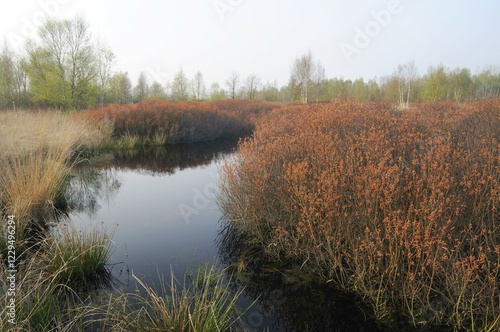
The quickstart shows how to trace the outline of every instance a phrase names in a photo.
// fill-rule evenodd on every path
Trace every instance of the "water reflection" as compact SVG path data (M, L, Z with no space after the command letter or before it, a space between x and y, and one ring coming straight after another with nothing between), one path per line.
M205 144L170 146L160 149L147 149L114 151L111 157L101 162L83 165L76 169L68 187L68 199L71 203L72 211L69 216L77 228L86 229L100 225L114 233L113 240L115 244L109 264L114 278L127 291L133 291L136 285L131 277L132 272L148 284L159 284L162 274L168 281L171 270L181 278L189 267L197 268L199 264L215 263L217 253L214 243L220 215L212 190L217 182L219 162L234 151L237 145L236 141L220 141Z
M104 168L100 169L89 167L79 167L74 169L70 180L66 188L66 198L69 209L75 213L80 213L84 212L90 216L94 216L101 207L102 202L109 204L122 185L118 177L115 169L111 168Z
M114 231L113 240L115 244L109 264L114 282L126 291L134 292L136 286L131 276L132 272L150 286L159 285L163 275L167 281L171 270L179 279L188 271L204 264L220 264L231 272L238 273L235 281L246 288L246 297L241 300L241 307L245 308L257 298L259 303L247 312L245 322L256 331L378 331L372 322L367 322L361 308L346 295L326 287L311 286L310 280L291 279L300 274L265 260L263 255L249 247L245 238L229 227L220 232L221 222L221 213L211 192L218 180L218 163L231 154L237 146L236 142L223 141L195 145L171 146L161 149L122 150L113 152L111 158L98 164L84 165L76 169L68 187L68 198L74 211L69 216L78 228L87 229L96 223Z
M218 141L198 143L196 144L185 144L171 145L163 147L131 149L123 149L112 151L113 158L106 162L100 164L100 167L112 167L118 170L134 171L142 174L157 175L171 175L180 170L208 165L213 162L219 160L236 149L237 145L237 141L233 140L218 140Z
M181 144L161 147L113 150L102 162L82 163L75 167L66 188L65 196L68 209L76 213L84 213L93 218L103 203L109 205L122 185L123 180L119 177L118 173L128 171L146 175L156 176L173 175L176 171L208 165L218 161L234 151L238 145L236 140L218 140L218 141L193 144Z
M325 285L316 284L301 272L299 267L294 270L290 268L269 260L258 250L249 245L248 240L231 226L225 225L224 229L219 233L217 241L219 245L219 256L230 271L236 274L238 285L246 288L247 304L253 299L258 299L257 305L247 315L246 319L248 324L260 331L266 329L273 331L381 331L373 320L367 320L368 308L361 308L361 301L354 301L352 295L341 292Z

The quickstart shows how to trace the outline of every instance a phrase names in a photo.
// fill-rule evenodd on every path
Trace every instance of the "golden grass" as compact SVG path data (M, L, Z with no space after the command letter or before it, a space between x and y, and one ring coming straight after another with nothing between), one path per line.
M0 113L0 131L2 134L2 139L0 142L0 156L4 157L43 151L49 148L55 148L69 153L82 146L92 147L98 145L103 138L108 134L111 128L102 125L81 121L69 116L65 113L54 111L40 111L36 112L24 111L10 111Z
M76 152L84 148L91 148L96 146L107 136L111 134L111 126L107 124L93 124L71 118L66 114L55 111L34 112L22 111L0 113L0 132L2 136L0 143L0 167L2 171L0 175L0 203L4 208L3 214L14 214L20 223L26 222L30 216L38 214L51 206L54 199L69 171L69 162ZM18 228L22 230L25 225L19 224Z

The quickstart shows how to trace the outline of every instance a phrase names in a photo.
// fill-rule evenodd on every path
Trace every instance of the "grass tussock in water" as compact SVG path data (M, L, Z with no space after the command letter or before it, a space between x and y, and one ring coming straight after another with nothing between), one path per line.
M75 230L71 231L66 230L61 233L49 234L35 247L28 248L28 253L21 258L17 256L15 269L6 263L6 257L2 257L2 264L0 264L0 288L5 291L0 294L1 316L0 331L83 331L85 322L91 314L93 309L87 305L91 302L92 290L99 288L102 282L109 278L109 274L104 268L104 257L108 256L110 241L105 233L96 230L77 238L73 234L80 234ZM71 245L68 241L74 241Z
M137 292L132 294L106 292L108 291L82 293L75 291L71 284L65 283L68 271L66 266L61 266L56 270L57 265L44 265L47 261L35 255L19 264L16 274L16 288L15 324L11 324L7 319L0 320L0 331L83 331L96 330L109 331L184 331L188 332L239 331L248 331L241 318L244 312L237 307L236 303L243 290L230 288L223 273L215 271L214 267L198 269L194 274L185 276L184 281L180 282L172 275L170 282L163 281L158 289L147 286L142 280L134 276L139 286ZM8 318L10 298L5 292L0 297L0 315ZM9 284L7 277L9 273L4 265L0 265L0 287L8 290Z
M98 281L107 275L106 264L110 254L110 239L107 234L96 229L84 232L67 226L60 226L44 241L42 249L48 262L48 272L53 274L62 283L66 284L75 283L87 285Z
M403 112L395 110L388 104L366 103L337 103L303 106L290 106L277 110L258 125L253 137L241 144L240 153L224 169L221 205L232 225L246 236L252 244L273 260L296 267L313 278L356 294L371 306L375 318L389 326L401 320L416 326L447 326L458 330L495 331L500 328L500 142L500 100L490 100L463 104L443 103L413 105L411 109Z
M122 294L109 300L109 305L103 314L103 318L99 322L104 330L112 328L117 331L139 330L144 331L199 331L203 332L222 331L245 331L246 329L241 320L243 312L236 306L237 300L244 290L240 289L236 290L230 289L223 273L216 271L214 267L200 268L193 274L187 274L181 283L172 274L169 282L163 280L159 288L149 287L137 276L133 276L140 288L136 294ZM140 296L141 291L145 294Z

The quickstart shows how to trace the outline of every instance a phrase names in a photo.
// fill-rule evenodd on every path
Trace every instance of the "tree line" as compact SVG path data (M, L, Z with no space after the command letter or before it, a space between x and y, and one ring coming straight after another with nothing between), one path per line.
M78 16L70 20L60 20L48 19L39 29L37 39L27 41L23 54L16 54L5 41L0 53L0 109L31 107L55 107L63 109L79 109L111 103L133 103L148 99L212 101L230 99L258 99L271 101L308 103L330 101L336 99L362 101L384 100L398 103L402 107L407 107L410 102L451 100L459 102L500 96L500 69L493 66L473 75L468 68L451 69L441 65L429 67L427 73L420 75L414 62L397 66L392 74L378 79L357 79L327 78L323 64L314 58L310 52L296 59L292 64L288 83L280 87L276 81L263 83L260 77L253 73L243 78L237 71L232 71L223 83L213 82L208 87L200 70L190 79L181 67L170 82L149 81L146 73L141 73L134 86L127 72L113 70L115 56L110 48L98 40L93 39L86 21Z

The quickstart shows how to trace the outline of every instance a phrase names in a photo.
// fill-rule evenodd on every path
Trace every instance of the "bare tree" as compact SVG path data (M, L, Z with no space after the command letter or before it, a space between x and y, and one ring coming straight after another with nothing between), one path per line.
M393 75L396 80L398 85L399 99L399 103L401 108L408 108L412 88L418 78L418 71L414 61L410 61L410 62L404 65L398 65Z
M204 81L203 76L199 70L195 75L191 83L191 87L193 92L194 99L197 100L201 100L205 98L206 90Z
M300 101L305 104L308 102L310 92L310 88L312 84L314 75L316 68L311 51L308 54L296 59L293 64L291 70L291 77L290 81L292 90L297 91L300 95Z
M255 99L259 88L261 87L261 79L257 76L255 74L251 74L245 79L243 89L247 98L250 99Z
M146 75L142 72L141 72L136 86L134 88L134 102L139 102L144 100L148 97L149 91L149 86L147 82Z
M475 75L474 82L475 80L475 98L480 99L484 99L489 98L500 95L500 68L496 66L486 66L479 74Z
M181 68L179 72L175 74L171 87L172 94L172 98L175 100L187 100L188 98L188 86L189 82L188 79Z
M96 50L95 54L96 60L97 71L100 102L101 106L103 106L106 98L106 91L109 79L111 75L111 71L113 62L115 57L113 53L108 46L104 45L101 41L98 41L95 48Z
M235 99L236 97L237 91L239 87L240 83L240 78L239 74L235 71L233 71L229 76L226 81L225 83L228 90L228 94L231 99Z

